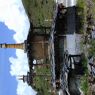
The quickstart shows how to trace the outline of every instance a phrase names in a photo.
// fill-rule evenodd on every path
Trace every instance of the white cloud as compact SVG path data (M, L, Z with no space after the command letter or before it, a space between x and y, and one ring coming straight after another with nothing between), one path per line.
M0 21L4 22L8 27L10 29L12 29L17 32L16 33L14 36L14 38L17 42L21 42L25 40L24 39L27 37L27 32L28 34L27 30L29 29L29 24L28 19L26 15L24 10L23 9L22 3L21 0L6 0L8 1L4 0L0 0ZM24 36L25 38L23 38Z
M18 85L17 94L20 95L33 95L37 93L32 89L31 90L31 86L30 88L25 82L24 85L22 81L18 81L19 87Z
M26 76L28 69L29 71L28 64L27 55L22 51L24 50L16 50L16 54L17 58L14 58L12 57L9 59L12 64L11 67L11 72L10 70L11 75L16 75L14 76L21 75L25 74Z
M27 38L29 27L29 23L28 18L25 13L24 8L23 8L21 0L0 0L0 21L5 23L5 26L6 24L8 28L13 30L15 31L15 35L14 33L13 37L16 42L22 42ZM11 63L10 69L11 67L10 73L12 76L16 76L16 79L18 75L26 74L29 69L28 66L27 55L23 52L25 51L20 50L16 50L16 58L11 57L10 59L9 57L9 59ZM36 95L36 92L29 86L25 83L25 84L21 81L17 80L18 82L17 91L17 95Z

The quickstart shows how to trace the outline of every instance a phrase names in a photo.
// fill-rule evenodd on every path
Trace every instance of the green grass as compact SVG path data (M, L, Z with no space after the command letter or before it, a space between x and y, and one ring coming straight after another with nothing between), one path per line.
M51 86L49 82L46 80L44 79L46 78L50 80L52 78L48 77L35 77L36 82L35 86L37 91L38 91L39 94L44 95L48 95L51 94L47 91L49 91ZM47 67L43 67L37 68L36 66L36 72L39 74L51 74L50 71L50 66L48 69Z
M91 0L93 1L93 5L91 11L92 9L92 14L95 21L95 0Z
M87 17L90 15L88 14L92 15L93 22L95 20L95 0L91 0L93 1L92 4L94 4L94 6L87 6L87 2L84 2L87 0L78 0L79 6L84 9L84 12L79 14L81 15L80 16L84 15L83 16L83 20L85 21L83 21L85 25L87 22ZM84 93L84 95L90 95L88 94L90 89L89 88L88 75L88 69L85 70L85 74L86 75L82 76L81 81L81 88ZM90 48L87 48L86 52L88 52L85 54L89 54L87 56L91 55L95 57L95 39L91 40L90 40L85 43L87 44L84 44L81 46L86 45L84 46L89 45L90 45ZM84 63L84 67L87 67L87 61L85 58L83 62ZM86 33L84 34L88 35L88 32L83 30L82 29L83 33ZM89 12L90 13L87 12L88 8L89 7L90 7ZM90 31L89 33L91 33Z
M86 75L82 77L81 80L81 88L84 94L84 95L88 95L89 86L88 81L87 75Z
M88 67L87 66L88 64L86 56L83 54L82 57L82 62L84 70L83 68L84 72L83 76L82 74L81 80L80 83L81 81L81 85L80 85L82 92L83 90L84 95L88 95L89 86L88 79Z
M81 86L80 86L82 90L84 93L84 95L88 95L89 86L88 81L88 70L87 66L88 64L87 59L83 53L82 60L82 62L84 70L84 74L81 79Z
M54 0L22 0L23 3L27 13L30 17L29 17L33 23L34 25L43 26L41 25L46 25L50 26L51 25L51 21L44 21L48 19L49 20L51 20L53 16L53 12L54 8L55 5Z
M77 24L78 22L78 27L77 31L79 31L79 33L83 33L84 31L84 25L86 22L86 11L87 7L86 9L87 5L86 7L86 1L84 0L77 0L77 11L76 9L77 13L77 17L78 21Z
M79 6L79 7L84 9L84 8L86 5L86 1L82 0L77 0L77 6Z
M91 55L95 57L95 39L94 39L90 41L90 48L88 49L89 53L89 55Z
M88 50L89 55L91 55L95 57L95 39L90 39L88 45L89 43L90 47ZM92 20L95 21L95 0L92 0L92 5L90 10L92 10L90 12L92 16ZM93 24L95 27L95 22ZM90 32L91 34L91 31Z

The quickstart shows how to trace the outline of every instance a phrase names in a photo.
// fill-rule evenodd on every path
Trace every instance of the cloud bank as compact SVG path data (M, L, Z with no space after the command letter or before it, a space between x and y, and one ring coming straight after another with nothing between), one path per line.
M26 16L24 8L22 4L21 0L0 0L0 21L4 23L5 23L5 26L6 24L8 28L14 30L15 32L14 36L13 34L13 39L18 43L23 42L27 37L29 28L29 24L28 17ZM26 74L29 69L28 67L28 63L27 56L24 52L25 51L20 50L16 50L16 58L11 57L10 59L9 57L9 59L11 63L10 69L11 67L10 73L12 76L16 76L17 81L18 81L17 91L17 95L36 95L36 92L30 87L25 83L24 83L21 81L17 79L17 76L20 75Z
M0 0L0 21L5 23L5 25L7 25L9 29L11 29L15 31L16 33L14 36L14 40L15 38L16 42L21 42L25 40L23 39L26 39L28 32L27 31L29 28L29 24L28 19L26 15L23 7L22 4L21 0L6 0L8 1L4 0Z

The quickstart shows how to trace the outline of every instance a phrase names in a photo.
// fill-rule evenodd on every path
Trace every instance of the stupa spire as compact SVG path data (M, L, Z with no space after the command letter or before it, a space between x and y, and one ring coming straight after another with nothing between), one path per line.
M25 50L25 43L12 44L8 44L4 43L5 44L0 44L0 48L10 48L21 49Z
M20 75L19 74L18 79L23 81L25 84L25 81L28 85L32 85L31 84L33 81L31 75L30 77L30 72L27 72L27 75Z
M18 76L18 77L19 80L23 80L23 82L27 82L28 84L28 77L30 76L24 75L20 75L22 76Z

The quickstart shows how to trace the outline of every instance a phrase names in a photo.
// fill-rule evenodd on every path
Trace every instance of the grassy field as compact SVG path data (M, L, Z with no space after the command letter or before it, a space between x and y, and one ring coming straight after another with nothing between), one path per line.
M84 0L77 0L77 6L76 11L77 15L77 19L78 23L77 21L78 28L77 26L77 31L79 31L79 33L83 33L84 31L84 26L86 22L86 9L87 5L86 7L86 1Z
M42 76L38 77L35 77L34 80L36 81L35 84L36 90L38 91L38 95L49 95L50 94L49 91L51 87L50 80L51 82L51 76L45 77L40 77ZM49 74L51 75L50 71L50 67L46 67L42 68L44 67L38 67L40 68L36 68L36 72L39 74L46 74L44 75ZM47 82L47 80L48 80L48 81Z
M78 0L79 12L79 16L82 17L81 22L81 26L82 26L84 27L80 28L83 34L87 36L86 37L85 43L83 43L85 47L88 45L91 47L86 49L86 52L87 56L86 54L87 58L90 54L91 55L95 58L95 39L88 39L88 35L91 35L92 30L92 26L95 26L95 21L94 23L95 19L95 0ZM93 92L89 90L91 90L89 86L88 77L89 75L87 71L86 71L84 76L82 76L81 81L81 89L83 90L84 94L85 95L90 95L89 92ZM80 10L83 9L82 11Z
M87 76L88 75L86 75L82 77L81 80L81 88L84 94L84 95L88 95L89 87Z
M22 0L24 6L29 17L30 18L34 25L41 26L45 26L43 25L47 26L50 26L51 24L52 19L53 15L54 5L55 5L54 0Z
M79 21L78 25L79 23L79 27L78 31L83 34L87 33L86 32L85 25L86 27L87 19L87 4L86 0L77 0L77 13ZM87 57L83 58L83 64L85 69L85 73L81 78L81 85L80 85L82 92L83 90L84 95L88 95L88 88L89 90L88 83L88 78L87 80L88 76L87 61L87 58L85 58ZM83 48L83 42L82 44L82 50ZM85 52L84 53L85 55Z

